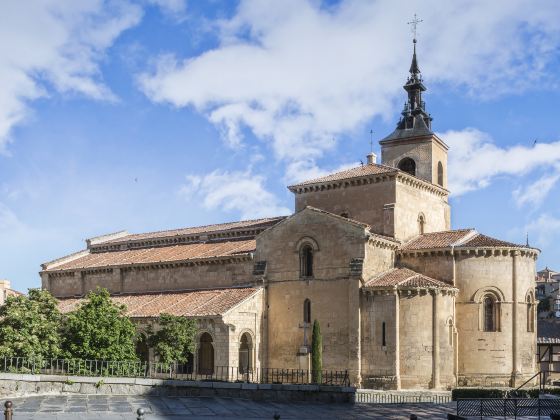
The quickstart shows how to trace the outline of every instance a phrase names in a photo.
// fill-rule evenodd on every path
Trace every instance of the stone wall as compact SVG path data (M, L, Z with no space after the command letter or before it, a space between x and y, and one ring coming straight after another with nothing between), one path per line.
M262 401L298 401L339 402L353 402L355 398L355 388L347 387L307 385L256 384L248 383L206 382L158 379L130 378L111 378L13 374L0 374L0 396L6 398L25 396L72 394L123 395L136 395L216 397L243 398Z
M399 388L398 379L398 366L396 362L396 355L397 347L395 318L396 308L396 294L390 294L362 294L361 301L362 354L361 365L363 386L367 388L384 389L395 389ZM385 323L385 346L383 342L383 323Z
M257 294L250 299L242 303L230 311L224 316L223 321L229 328L229 337L228 360L229 366L239 367L239 349L241 342L242 334L248 334L251 338L251 359L250 368L255 369L259 369L263 366L262 362L267 349L263 344L264 301L264 289L261 289Z
M449 321L453 319L453 295L438 292L435 296L426 291L416 292L399 291L398 301L396 291L375 293L363 294L362 301L362 376L364 386L383 389L397 389L401 387L407 389L449 388L455 385L453 339L450 335ZM434 362L434 299L436 299L439 355L438 360ZM434 368L437 368L438 383L433 383ZM385 324L385 345L383 345L383 324ZM398 317L399 325L394 324Z
M311 321L316 320L320 322L323 339L323 368L329 370L349 370L352 381L358 381L360 353L359 295L360 277L350 276L350 262L355 258L364 258L364 250L367 239L364 227L343 219L307 208L257 237L257 261L268 261L265 282L267 289L267 302L268 366L282 368L298 367L297 355L304 343L304 333L307 332L307 345L311 342L311 325L304 326L303 310L305 298L311 300ZM299 263L299 247L304 243L313 244L313 278L300 278Z
M374 232L391 236L392 232L393 226L385 226L384 220L385 214L384 205L395 202L395 179L387 178L379 182L361 185L343 185L339 188L295 194L295 210L297 212L303 209L307 206L315 207L339 215L346 213L349 218L369 224Z
M162 264L157 266L142 266L127 268L115 268L96 271L79 271L61 274L55 273L43 273L43 287L47 288L55 297L62 297L82 295L98 287L105 287L112 293L138 293L152 291L165 291L195 289L206 289L241 285L250 283L252 277L253 261L248 257L244 259L232 259L228 261L217 261L187 265Z
M458 256L456 264L456 282L460 291L456 303L459 355L458 362L459 386L514 386L535 373L536 333L527 331L525 295L534 290L535 260L531 257L518 255L514 257L510 251L496 252L489 251ZM488 332L482 330L482 298L487 291L499 297L498 331ZM519 378L511 378L514 371ZM513 327L516 326L516 336L515 341ZM514 305L518 306L514 316Z
M426 188L422 188L411 184L409 178L404 178L396 182L396 195L394 221L395 219L395 237L400 240L406 241L420 234L419 216L422 214L425 220L424 229L424 233L442 231L450 229L450 207L447 201L447 196L438 195Z

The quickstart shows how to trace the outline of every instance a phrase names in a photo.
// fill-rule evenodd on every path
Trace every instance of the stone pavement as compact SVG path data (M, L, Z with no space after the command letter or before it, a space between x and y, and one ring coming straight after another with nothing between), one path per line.
M230 418L272 419L276 413L283 419L408 419L411 414L416 414L419 419L445 419L447 414L456 412L453 402L445 405L425 404L405 404L399 405L296 403L260 402L238 399L211 397L175 397L76 395L64 396L42 396L11 399L14 405L14 420L40 420L71 419L88 420L92 419L125 420L136 420L136 410L141 407L146 410L145 420L173 419Z

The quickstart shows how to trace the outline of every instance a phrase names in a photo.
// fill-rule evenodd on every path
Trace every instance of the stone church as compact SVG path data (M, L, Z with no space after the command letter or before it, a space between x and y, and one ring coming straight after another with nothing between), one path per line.
M451 213L447 183L447 144L432 131L432 119L423 100L424 87L415 51L405 86L407 100L395 130L381 141L381 164L373 153L367 157L367 164L287 187L295 197L295 213L289 216L138 234L120 232L86 240L86 249L42 265L42 286L59 299L62 312L72 311L87 292L101 285L110 291L115 301L127 305L128 315L142 326L155 321L162 312L196 319L200 328L193 360L195 372L210 373L221 366L253 368L302 368L309 359L311 322L319 320L323 336L323 368L330 370L347 370L354 386L389 389L425 388L444 389L456 386L515 386L536 373L535 295L535 264L539 250L486 236L473 229L451 230ZM150 350L144 357L154 357Z

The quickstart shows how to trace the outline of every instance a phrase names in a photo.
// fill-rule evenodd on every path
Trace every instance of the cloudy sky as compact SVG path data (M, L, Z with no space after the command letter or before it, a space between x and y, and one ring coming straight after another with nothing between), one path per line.
M548 265L560 271L560 129L558 113L560 102L560 10L556 0L471 0L443 1L305 0L262 1L124 0L115 1L33 0L1 2L0 11L0 275L20 290L39 285L39 264L82 248L89 237L124 229L139 232L290 213L294 202L285 185L360 162L369 150L370 129L377 141L393 130L404 100L404 84L411 57L410 21L415 11L423 21L418 30L419 61L428 90L425 97L435 130L450 146L450 181L453 228L474 227L484 233L523 243L528 232L531 245L543 249L538 268Z

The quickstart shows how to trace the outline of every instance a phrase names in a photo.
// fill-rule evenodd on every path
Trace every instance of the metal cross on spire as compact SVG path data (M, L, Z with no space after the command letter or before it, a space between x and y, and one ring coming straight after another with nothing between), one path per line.
M418 18L416 13L415 12L413 20L409 22L406 23L410 25L411 25L411 29L413 34L413 42L416 43L417 33L417 27L419 23L423 22L423 20L419 19Z

